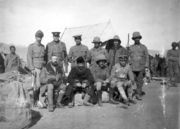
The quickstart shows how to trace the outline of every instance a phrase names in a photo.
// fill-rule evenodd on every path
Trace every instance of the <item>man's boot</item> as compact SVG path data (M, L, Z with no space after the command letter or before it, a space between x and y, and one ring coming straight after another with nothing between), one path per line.
M71 102L68 103L68 107L70 108L74 107L74 103L75 99L74 101L74 96L73 94Z
M54 111L53 100L53 88L52 90L48 90L48 108L49 112L53 112Z
M57 105L56 103L57 108L63 108L64 107L61 103L62 97L63 99L64 92L60 91L59 94L57 101Z
M114 100L113 97L113 89L111 87L109 90L109 102L113 104L119 104L119 102Z
M103 106L102 101L102 91L100 90L101 91L97 91L98 100L98 104L99 106Z
M90 97L87 93L84 98L83 103L85 106L93 106L93 104L88 102L90 98Z

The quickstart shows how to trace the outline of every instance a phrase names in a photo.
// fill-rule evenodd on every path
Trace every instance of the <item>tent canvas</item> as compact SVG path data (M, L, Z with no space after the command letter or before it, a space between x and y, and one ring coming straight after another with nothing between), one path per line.
M74 35L82 34L82 43L87 46L89 47L87 48L92 48L93 46L94 45L90 42L92 42L94 37L97 36L99 36L100 37L102 41L104 41L111 38L115 35L115 32L112 26L111 21L107 21L109 22L100 23L91 25L82 26L78 27L66 28L65 29L61 37L61 40L66 43L68 51L74 44L75 46L75 42L73 38Z

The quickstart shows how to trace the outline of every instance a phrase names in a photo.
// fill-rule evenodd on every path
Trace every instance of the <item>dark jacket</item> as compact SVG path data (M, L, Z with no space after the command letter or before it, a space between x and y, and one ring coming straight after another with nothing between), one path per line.
M42 70L40 74L40 81L42 84L46 84L51 83L55 85L60 85L64 80L64 74L62 68L63 67L58 66L57 65L56 70L55 72L52 66L52 64L50 61Z
M4 63L4 59L2 55L0 53L0 73L4 73L5 69Z
M70 83L72 85L74 82L74 80L79 80L81 82L84 80L89 80L87 81L91 84L90 85L94 84L94 80L93 76L91 72L88 68L83 68L83 70L79 70L78 66L74 67L71 69L71 70L67 79L68 83Z

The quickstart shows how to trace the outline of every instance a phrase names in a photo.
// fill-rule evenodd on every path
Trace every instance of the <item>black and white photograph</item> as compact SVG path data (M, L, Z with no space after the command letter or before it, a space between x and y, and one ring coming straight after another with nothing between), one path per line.
M180 0L0 0L0 129L180 129Z

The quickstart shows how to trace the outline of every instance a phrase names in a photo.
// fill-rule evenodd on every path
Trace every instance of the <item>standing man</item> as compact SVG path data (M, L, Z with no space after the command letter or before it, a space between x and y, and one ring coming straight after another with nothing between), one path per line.
M37 90L40 86L40 73L42 68L45 61L44 59L45 57L45 48L43 44L41 42L44 35L42 31L40 30L39 30L35 33L35 37L36 41L28 46L27 61L28 66L32 72L33 76L34 84L34 89Z
M179 74L179 53L177 49L176 51L176 48L178 44L175 42L173 42L172 45L172 49L168 50L166 60L167 58L168 70L169 75L170 79L170 83L171 82L173 86L177 86L176 85L175 81Z
M108 58L108 54L106 50L104 48L100 47L101 43L102 43L100 39L100 37L94 37L92 44L93 42L94 44L94 48L91 49L90 52L89 60L90 64L90 69L95 68L96 68L97 64L96 61L96 57L99 55L103 55L107 58L106 59Z
M109 64L109 68L110 72L109 70L110 74L113 67L115 64L119 62L119 57L118 59L119 55L123 55L128 53L128 51L122 46L121 45L121 41L118 35L116 35L112 38L114 39L110 39L113 41L113 48L109 50L109 54L108 58L110 65Z
M82 39L82 37L81 39L82 35L76 35L74 36L73 36L76 43L76 45L72 46L70 49L68 58L70 63L71 63L71 67L73 67L77 65L76 59L81 56L85 59L85 66L87 66L87 62L89 58L89 52L88 47L84 45L81 43Z
M21 64L20 61L20 57L16 54L16 50L15 46L11 45L13 46L10 46L10 54L8 54L5 58L5 72L14 71L14 70L18 70L18 68L19 68Z
M51 60L50 59L53 57L51 56L57 56L58 58L58 64L63 67L63 62L65 67L65 71L67 74L68 70L68 59L66 47L65 43L60 41L60 32L52 32L53 36L53 41L47 44L46 49L46 60L47 62Z
M0 74L5 72L4 59L5 61L4 53L2 52L0 52Z
M134 44L130 46L129 50L130 62L131 67L134 74L135 79L137 86L136 90L137 94L136 98L138 99L142 99L140 97L146 93L144 93L142 92L143 80L143 75L145 68L149 68L149 56L148 52L147 47L140 42L140 41L142 38L141 34L138 32L134 32L132 38L133 41L134 39Z

